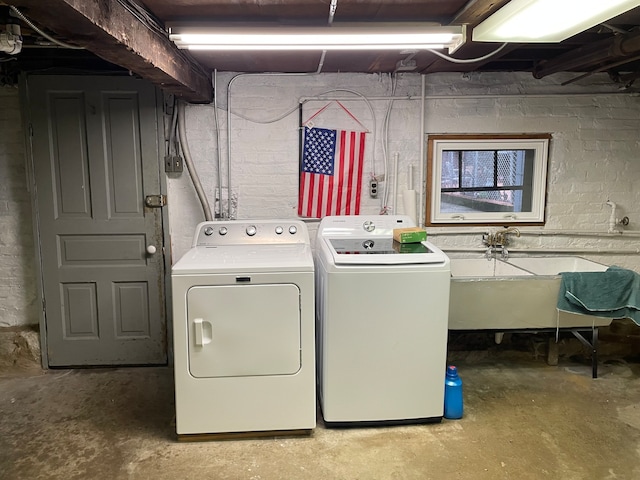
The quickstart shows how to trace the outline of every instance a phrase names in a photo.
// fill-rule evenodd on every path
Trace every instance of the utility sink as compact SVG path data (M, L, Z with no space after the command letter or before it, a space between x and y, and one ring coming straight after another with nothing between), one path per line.
M515 266L519 267L538 275L558 275L562 272L589 272L606 271L608 266L579 257L575 256L560 256L554 257L550 256L546 257L515 257L509 258L508 263Z

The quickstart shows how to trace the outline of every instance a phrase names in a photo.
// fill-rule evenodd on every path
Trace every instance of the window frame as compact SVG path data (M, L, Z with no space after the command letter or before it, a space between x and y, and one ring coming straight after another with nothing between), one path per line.
M546 193L548 181L548 163L551 134L434 134L427 137L427 172L425 214L425 225L432 226L455 225L459 224L480 226L481 225L544 225L546 220ZM452 150L456 151L467 150L513 150L515 149L534 150L532 187L531 188L531 211L510 213L498 212L445 213L439 211L441 202L442 186L442 152Z

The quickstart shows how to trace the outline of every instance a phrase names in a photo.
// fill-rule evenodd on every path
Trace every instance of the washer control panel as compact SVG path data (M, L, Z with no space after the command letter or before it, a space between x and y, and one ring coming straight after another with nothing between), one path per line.
M193 246L210 246L283 243L308 243L308 231L304 222L297 220L255 220L251 221L218 221L204 222L198 225L194 239Z
M414 227L416 225L410 217L405 215L353 215L349 216L328 216L323 218L318 227L318 237L339 238L346 236L371 237L386 237L393 236L393 230L397 228Z

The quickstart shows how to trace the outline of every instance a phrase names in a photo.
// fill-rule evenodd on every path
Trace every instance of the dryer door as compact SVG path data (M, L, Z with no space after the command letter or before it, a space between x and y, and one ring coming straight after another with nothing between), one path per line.
M187 293L189 368L190 374L197 378L278 375L294 375L300 368L300 290L295 284L254 285L193 286Z

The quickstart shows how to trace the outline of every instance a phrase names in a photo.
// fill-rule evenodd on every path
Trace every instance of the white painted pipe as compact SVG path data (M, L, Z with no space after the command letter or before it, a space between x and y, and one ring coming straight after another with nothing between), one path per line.
M404 214L411 218L415 225L418 225L416 208L417 192L412 188L413 184L413 165L409 165L408 178L408 184L407 189L403 191L403 208Z
M640 248L636 249L629 249L625 250L619 249L573 249L551 248L533 248L519 249L509 248L508 251L510 254L515 253L551 253L574 254L593 254L616 255L633 255L640 254ZM488 248L473 248L440 246L439 248L445 252L468 253L485 253Z
M425 153L425 137L426 133L425 128L426 117L425 106L426 80L426 74L421 74L421 110L420 114L421 120L419 135L420 154L419 158L420 172L418 191L418 204L417 211L420 216L419 226L423 226L426 218L426 211L422 211L425 204L423 194L426 189L425 184L426 180L425 173L425 166L426 162Z
M399 189L398 174L398 165L399 153L395 152L394 155L394 197L395 197L394 201L393 210L394 214L398 215L399 196L398 187Z
M414 224L418 224L417 220L416 209L417 192L414 190L403 190L403 202L404 214L410 217L414 223Z
M618 229L616 227L617 222L616 217L616 210L617 206L616 203L607 200L606 204L610 206L611 208L611 213L609 219L609 226L608 233L618 233Z
M414 167L412 163L410 166L409 164L408 178L408 182L407 189L409 190L413 190L413 169Z
M602 231L582 231L560 230L549 230L531 231L523 230L519 227L521 236L574 236L578 237L582 236L595 237L615 237L620 238L631 237L633 238L640 237L640 231L617 231L613 233ZM435 236L476 235L486 233L486 229L482 230L430 230L430 235Z

